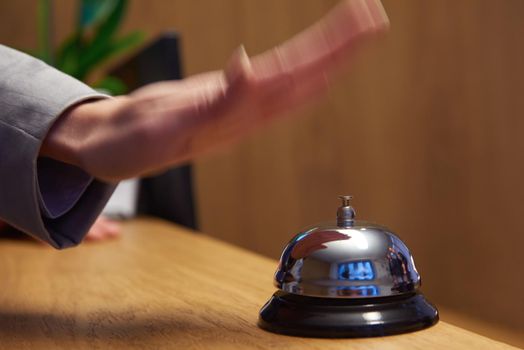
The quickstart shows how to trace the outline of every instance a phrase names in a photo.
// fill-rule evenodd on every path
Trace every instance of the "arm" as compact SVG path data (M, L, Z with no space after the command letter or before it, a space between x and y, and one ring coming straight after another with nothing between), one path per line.
M0 45L0 218L21 230L56 247L62 248L78 244L96 218L112 191L112 186L94 179L84 171L72 165L55 160L39 158L40 147L48 131L63 112L85 102L108 98L72 78L27 55Z
M182 163L211 149L237 140L297 107L326 89L328 77L332 77L362 44L388 28L388 20L378 0L345 0L316 24L279 46L250 59L242 48L234 54L225 70L206 73L180 81L156 83L145 87L128 96L78 106L65 115L51 130L42 149L42 154L81 167L97 178L113 181L157 171L172 165Z
M149 85L128 96L106 99L79 82L28 56L0 46L0 219L60 249L78 244L103 208L114 188L109 182L157 171L188 160L218 146L234 142L304 103L326 89L328 77L333 76L362 44L388 28L388 20L378 0L344 0L318 23L279 46L250 59L242 48L236 52L225 70L206 73L181 81L165 82ZM52 189L48 186L57 184L65 185ZM40 183L46 183L50 179L47 187L40 188ZM41 166L51 161L52 167Z

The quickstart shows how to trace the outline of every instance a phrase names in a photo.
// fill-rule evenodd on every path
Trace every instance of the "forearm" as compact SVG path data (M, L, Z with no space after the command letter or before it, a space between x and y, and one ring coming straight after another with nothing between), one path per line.
M129 95L100 101L88 101L74 106L63 113L48 133L39 155L77 166L97 178L109 182L113 182L158 171L169 166L185 162L217 142L213 141L220 130L221 120L230 112L222 111L217 101L222 99L227 84L223 81L223 72L215 71L180 81L156 83Z

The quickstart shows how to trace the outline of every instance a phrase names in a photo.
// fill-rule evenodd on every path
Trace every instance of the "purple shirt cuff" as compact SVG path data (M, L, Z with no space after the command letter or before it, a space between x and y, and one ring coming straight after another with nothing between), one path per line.
M82 196L93 180L91 176L82 170L72 165L48 158L40 157L37 162L38 189L39 205L44 217L50 219L55 219L65 214L72 209Z

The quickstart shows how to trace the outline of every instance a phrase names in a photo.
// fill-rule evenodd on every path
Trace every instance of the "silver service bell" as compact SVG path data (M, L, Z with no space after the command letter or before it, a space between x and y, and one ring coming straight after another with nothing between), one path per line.
M266 330L292 335L322 337L351 337L376 336L401 333L425 328L438 322L438 313L435 307L428 302L419 291L421 280L410 251L398 236L385 227L367 222L355 220L355 211L350 205L351 196L341 196L342 204L338 209L336 223L314 226L296 235L284 248L275 277L275 286L279 289L262 309L260 313L259 325Z

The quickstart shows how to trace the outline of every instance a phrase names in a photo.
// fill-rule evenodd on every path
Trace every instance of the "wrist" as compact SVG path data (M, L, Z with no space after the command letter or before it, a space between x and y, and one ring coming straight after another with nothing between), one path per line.
M103 109L98 105L109 100L92 99L83 101L68 108L59 116L49 131L42 144L39 155L51 158L66 163L74 165L78 167L82 167L82 155L85 142L98 122L103 114Z

